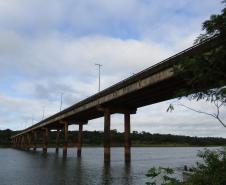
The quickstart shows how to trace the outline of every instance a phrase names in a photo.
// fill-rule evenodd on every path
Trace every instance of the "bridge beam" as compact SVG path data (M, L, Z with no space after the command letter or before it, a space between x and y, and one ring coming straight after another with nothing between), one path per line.
M124 137L125 143L124 147L125 153L125 162L130 162L131 160L131 145L130 130L130 115L129 113L125 113L124 116Z
M106 108L104 112L104 162L110 162L110 122L111 116L110 109Z
M48 128L42 128L43 130L43 153L47 153L48 143L48 132L49 132Z

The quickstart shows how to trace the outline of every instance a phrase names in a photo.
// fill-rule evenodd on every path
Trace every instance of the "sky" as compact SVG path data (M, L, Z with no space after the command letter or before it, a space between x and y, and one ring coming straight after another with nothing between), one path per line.
M170 56L191 46L196 38L202 31L202 22L208 19L211 14L219 13L223 6L219 0L171 0L167 1L161 0L156 1L152 0L85 0L81 1L73 0L0 0L0 129L7 129L18 130L23 129L59 111L61 94L63 102L63 109L92 95L98 91L98 69L95 63L99 63L103 65L101 69L101 89L104 89ZM131 131L147 131L153 133L201 136L226 137L226 130L213 118L190 111L176 104L174 111L170 113L166 112L169 104L178 100L171 100L140 108L131 119ZM179 102L193 108L210 112L215 112L214 106L205 102L191 102L184 99ZM103 118L91 120L84 128L86 130L98 130L103 131ZM123 131L123 115L112 115L111 129L116 129L121 132ZM226 121L225 106L221 113L222 119ZM77 126L70 126L70 129L75 130Z

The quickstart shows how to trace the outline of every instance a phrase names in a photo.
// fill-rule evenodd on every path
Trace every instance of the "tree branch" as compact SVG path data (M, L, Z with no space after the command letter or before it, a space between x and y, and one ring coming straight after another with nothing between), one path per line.
M214 114L209 113L202 111L194 109L182 104L178 104L178 105L186 108L195 112L202 114L208 115L213 117L216 118L216 115Z
M212 117L218 120L222 125L222 126L226 128L226 124L223 122L219 116L220 114L220 110L219 110L222 105L221 103L220 105L214 101L214 103L217 109L217 114L213 113L213 114L198 110L192 108L185 105L179 103L178 105L186 108L197 113L204 114Z

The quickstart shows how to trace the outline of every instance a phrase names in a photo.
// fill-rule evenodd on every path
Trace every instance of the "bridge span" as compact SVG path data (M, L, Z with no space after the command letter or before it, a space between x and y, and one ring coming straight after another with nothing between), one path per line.
M59 147L59 135L61 131L64 131L64 139L63 154L67 155L68 139L68 126L74 124L80 125L79 126L77 149L77 156L80 157L81 153L83 137L83 125L88 123L88 121L97 118L104 117L104 159L106 162L110 161L110 130L111 114L119 113L120 114L124 114L124 137L125 157L125 161L130 161L131 157L131 153L130 149L131 145L130 134L130 115L136 113L138 107L149 105L177 97L176 96L176 92L182 88L184 88L186 83L180 78L173 74L173 66L180 63L181 60L185 57L191 57L206 52L213 48L219 47L221 42L219 38L213 38L203 43L193 46L169 58L134 75L108 88L61 111L47 118L11 137L13 145L17 148L30 150L32 147L35 151L37 147L37 137L42 137L43 148L43 152L47 154L48 142L48 135L51 130L56 130L56 150L58 153Z

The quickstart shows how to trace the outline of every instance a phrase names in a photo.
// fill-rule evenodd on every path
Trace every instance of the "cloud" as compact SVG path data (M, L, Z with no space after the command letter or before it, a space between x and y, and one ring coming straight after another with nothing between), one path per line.
M63 91L63 109L97 92L98 82L98 71L94 63L104 64L101 70L101 90L111 85L176 53L192 45L193 41L200 31L201 23L211 14L219 12L221 6L220 2L210 0L204 1L173 1L120 0L110 1L100 0L94 1L90 0L78 1L67 0L63 1L57 0L46 1L42 0L21 0L15 1L0 1L0 109L0 128L20 129L31 124L32 116L35 121L42 119L43 106L45 106L45 116L50 115L59 111L60 95ZM169 115L165 111L169 102L165 102L139 109L138 113L132 116L132 130L147 130L153 132L208 136L225 136L220 125L215 124L214 120L180 109ZM90 121L86 128L90 130L103 130L103 118ZM123 116L113 115L112 127L123 131ZM207 105L202 104L188 104L197 108L202 108ZM208 108L208 111L213 111L213 108Z

